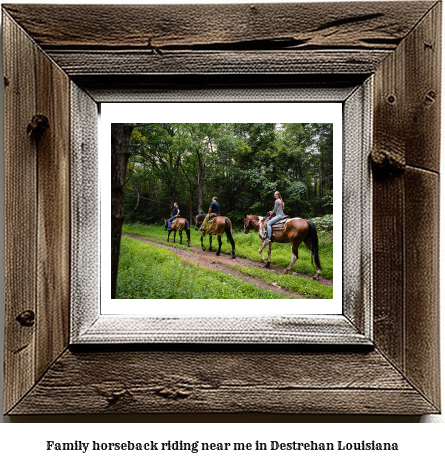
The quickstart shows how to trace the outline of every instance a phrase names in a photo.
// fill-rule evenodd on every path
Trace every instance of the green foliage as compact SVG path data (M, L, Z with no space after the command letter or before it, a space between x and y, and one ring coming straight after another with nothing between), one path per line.
M266 213L266 208L263 201L258 201L256 202L248 208L248 213L246 214L251 214L259 216L264 216Z
M243 222L245 215L245 213L238 210L235 210L230 212L225 215L226 216L232 221L232 224L238 224Z
M325 231L332 231L333 229L333 216L331 213L330 215L326 215L322 217L312 218L311 220L314 224L315 225L318 232Z
M195 266L186 261L179 259L173 252L123 236L121 244L121 254L117 288L117 298L122 299L273 299L284 298L277 293L259 288L238 278L219 272Z
M332 124L310 123L153 123L133 130L131 149L132 153L128 166L128 177L125 213L133 212L139 193L139 206L131 215L129 221L153 222L170 217L174 200L179 203L182 216L188 219L198 211L198 184L203 192L203 208L206 213L212 196L217 195L222 214L232 213L236 222L242 216L236 212L264 214L273 208L274 201L273 194L276 190L281 192L286 205L286 214L307 218L332 214L332 164Z

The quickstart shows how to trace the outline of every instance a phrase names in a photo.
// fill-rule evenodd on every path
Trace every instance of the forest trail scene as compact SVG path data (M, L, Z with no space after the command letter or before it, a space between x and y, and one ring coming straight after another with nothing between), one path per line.
M120 243L112 242L112 257L118 257L117 279L112 270L112 283L116 282L114 298L123 299L333 299L333 125L318 123L135 123L129 129L129 150L121 154L120 180L112 178L112 205L122 205L121 210L112 210L112 237L120 237ZM243 224L248 215L264 216L277 207L276 199L282 202L283 214L293 218L306 218L311 229L311 239L302 228L301 236L289 235L280 243L272 242L270 262L266 267L259 253L261 241L257 231ZM201 231L194 229L195 216L209 213L216 202L218 215L227 218L221 234L221 254L217 257L218 237L212 236L213 251L209 251L209 235L201 239ZM169 243L167 227L176 214L186 226L181 245L179 234L171 233ZM122 147L112 137L112 147ZM113 191L120 195L114 202ZM262 252L267 260L267 246Z
M208 250L208 238L205 238L206 250L201 249L200 234L192 230L192 240L189 248L185 237L181 246L178 235L174 244L172 235L167 243L167 233L162 234L162 227L146 227L139 225L124 226L120 274L118 282L118 297L125 298L225 298L248 299L254 298L269 299L285 298L296 299L318 298L331 299L333 294L333 280L322 276L319 281L313 281L311 274L311 263L309 251L305 252L301 269L309 274L293 271L285 275L282 272L287 263L283 267L283 260L286 250L275 251L276 260L274 260L274 246L287 246L287 255L290 256L290 244L272 244L272 266L266 270L257 251L260 241L257 234L245 235L248 243L240 244L238 256L233 260L230 254L230 244L224 240L220 256L216 256L214 239L212 252ZM251 255L251 247L255 248L259 261L244 257ZM236 241L244 233L240 232L234 235ZM330 276L333 272L326 269L325 276Z

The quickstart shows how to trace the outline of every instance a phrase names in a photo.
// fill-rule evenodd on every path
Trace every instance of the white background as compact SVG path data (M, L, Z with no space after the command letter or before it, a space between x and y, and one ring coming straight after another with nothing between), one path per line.
M147 115L156 115L156 122L169 122L174 114L175 121L192 122L232 122L235 114L237 122L269 122L332 123L334 127L334 210L335 218L342 218L342 163L337 161L342 160L342 103L180 103L136 104L101 104L100 144L101 202L102 213L101 230L101 270L101 314L149 314L153 316L182 316L187 315L197 316L196 310L202 307L202 303L194 299L184 300L180 309L172 300L162 299L153 304L151 300L111 299L111 283L110 279L111 259L109 252L111 245L111 227L109 219L111 215L111 177L110 173L111 133L111 123L126 122L145 122ZM298 299L298 305L292 300L283 300L279 306L258 305L258 300L242 301L236 300L230 301L229 307L226 300L216 299L212 300L211 310L206 306L204 317L226 315L243 316L241 308L256 309L250 314L259 315L281 314L317 315L342 313L341 275L342 265L342 237L341 222L337 222L335 226L334 257L334 299ZM273 207L274 200L272 192L270 198L270 209ZM191 226L191 235L199 234ZM291 251L289 246L289 264L291 259ZM273 258L274 246L270 254ZM262 252L267 255L267 248ZM162 314L154 313L161 310Z
M273 416L269 417L221 416L182 417L164 415L160 416L88 416L32 417L12 419L3 417L3 423L0 427L0 459L4 463L39 463L44 461L48 464L73 463L97 464L99 457L114 464L130 460L132 464L169 463L244 463L251 459L260 464L275 461L285 464L308 463L322 464L331 461L344 464L371 463L392 464L402 462L406 464L417 463L443 463L443 439L445 435L445 415L426 416L419 418L393 417L335 416L303 417ZM270 440L293 441L337 441L374 440L398 441L401 450L397 452L274 452L262 453L232 452L191 454L190 452L152 455L148 453L108 453L97 455L74 452L45 452L46 440L71 441L146 441L151 439L161 441L169 440L232 441L245 442L259 440L266 442ZM442 399L444 399L444 352L442 343ZM3 351L3 340L4 322L2 318L0 332L0 350ZM442 219L445 201L442 188ZM121 425L115 422L133 422L133 424ZM259 421L259 424L242 424L246 421L251 422ZM441 251L441 270L445 269ZM180 424L185 421L199 422L191 424ZM91 3L79 0L71 3ZM168 3L188 3L172 0ZM444 325L442 317L441 329L443 335ZM419 422L436 424L420 425ZM41 1L38 3L62 3ZM3 201L0 207L4 214ZM54 424L57 422L67 423L62 425ZM238 3L252 3L241 0ZM442 127L442 148L444 143ZM142 3L135 0L131 3Z

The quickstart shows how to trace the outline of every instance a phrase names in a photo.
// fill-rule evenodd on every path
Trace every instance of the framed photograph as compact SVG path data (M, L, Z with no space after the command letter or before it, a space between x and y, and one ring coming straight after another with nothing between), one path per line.
M185 413L420 414L440 412L439 359L439 211L441 2L331 3L192 5L4 5L2 11L5 108L5 313L5 379L4 412L9 415L103 413ZM326 299L327 309L290 300L274 311L251 310L255 303L237 303L238 313L214 300L215 312L193 311L182 301L146 300L136 310L136 303L109 298L109 207L110 175L115 167L109 162L110 125L168 121L174 121L286 121L293 123L332 123L338 148L334 151L337 206L335 276L333 299ZM326 119L329 104L336 115L333 121L309 120L296 114L312 111ZM117 105L117 116L112 114L111 104Z

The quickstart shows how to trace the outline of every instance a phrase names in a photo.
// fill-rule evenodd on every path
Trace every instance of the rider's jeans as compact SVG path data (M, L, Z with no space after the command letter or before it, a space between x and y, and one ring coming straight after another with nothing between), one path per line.
M172 222L177 216L175 216L171 217L168 221L168 228L171 228L171 224ZM179 217L179 214L178 216Z
M278 221L284 216L282 215L278 215L273 218L267 223L268 239L271 240L272 236L272 225L274 224Z

